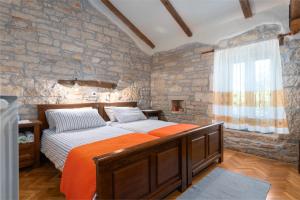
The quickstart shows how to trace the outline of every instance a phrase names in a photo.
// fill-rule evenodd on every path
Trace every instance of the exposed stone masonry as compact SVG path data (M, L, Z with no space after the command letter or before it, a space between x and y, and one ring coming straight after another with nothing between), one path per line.
M43 103L93 102L101 100L122 101L139 101L140 107L150 107L150 83L151 57L142 52L128 36L99 12L94 9L87 1L73 0L0 0L0 90L2 95L18 95L20 106L20 114L22 119L36 118L36 104ZM118 83L117 90L110 90L98 88L83 87L77 88L64 87L56 83L58 79L75 79L93 79Z
M212 54L201 55L201 52L211 49L212 47L196 43L196 44L186 45L177 49L169 51L154 54L152 63L151 84L152 107L162 109L167 120L171 121L196 123L202 119L209 118L210 114L211 103L210 77L212 72L213 60ZM176 113L171 112L171 100L184 100L184 111Z

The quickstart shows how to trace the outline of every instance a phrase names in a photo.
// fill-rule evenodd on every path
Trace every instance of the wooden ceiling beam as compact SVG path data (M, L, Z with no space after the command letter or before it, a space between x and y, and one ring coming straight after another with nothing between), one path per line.
M146 38L148 37L142 33L133 23L118 10L110 1L111 0L101 0L104 5L113 13L114 13L116 17L117 17L131 30L142 40L153 49L155 46L150 39Z
M245 18L249 18L253 16L249 0L239 0L241 8L243 12Z
M293 35L299 32L300 30L300 0L290 0L290 15L289 19L290 29Z
M188 26L186 24L178 13L170 2L169 0L161 0L162 3L172 16L174 19L186 34L189 37L193 36L192 35L192 33Z

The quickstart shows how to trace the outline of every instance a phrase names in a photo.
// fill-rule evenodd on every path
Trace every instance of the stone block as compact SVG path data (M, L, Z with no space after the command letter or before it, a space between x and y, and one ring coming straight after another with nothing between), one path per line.
M41 73L50 72L51 72L51 65L47 64L42 64L30 63L26 65L25 70L27 72L33 71L37 71Z
M86 30L86 29L90 31L97 32L103 32L103 27L100 26L96 24L85 22L83 24L83 29Z
M33 21L37 18L31 15L32 14L27 14L23 12L15 10L12 10L11 12L11 16L17 17L23 19Z
M71 36L78 39L81 37L81 30L77 28L68 28L67 31L67 35Z
M73 44L69 43L64 43L61 45L62 49L73 52L81 53L83 52L83 48Z
M1 85L0 89L0 93L1 95L14 96L18 96L18 97L23 95L23 88L19 86L9 85Z
M47 37L40 37L39 40L40 43L45 44L52 45L53 41L51 38Z
M104 27L103 30L104 30L103 33L107 35L113 37L117 37L115 38L119 37L119 32L114 30L112 30L108 28Z
M33 52L46 54L55 55L60 55L60 49L55 47L43 44L29 42L26 46L28 50L29 50Z

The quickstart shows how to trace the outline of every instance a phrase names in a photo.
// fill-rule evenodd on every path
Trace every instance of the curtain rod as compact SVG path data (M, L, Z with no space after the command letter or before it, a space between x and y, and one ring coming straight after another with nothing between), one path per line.
M277 38L278 38L280 46L281 45L285 44L284 43L284 37L291 35L293 34L290 32L282 34L278 34ZM202 56L204 54L213 53L215 50L216 49L212 49L207 51L201 52Z
M201 54L205 54L212 53L216 50L212 49L207 51L201 52Z

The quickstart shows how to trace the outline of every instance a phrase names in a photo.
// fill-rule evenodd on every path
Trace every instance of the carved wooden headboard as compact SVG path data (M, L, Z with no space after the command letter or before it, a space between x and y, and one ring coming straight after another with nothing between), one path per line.
M137 107L137 102L112 102L114 103L101 102L99 107L99 112L101 116L102 116L105 121L109 121L110 120L106 113L104 109L105 106L109 106L124 107Z
M101 115L100 110L100 104L98 103L81 103L79 104L41 104L37 105L38 113L38 121L39 119L42 123L41 127L43 131L43 129L47 129L49 126L46 118L45 111L49 109L56 109L73 108L91 107L98 109L99 114Z

